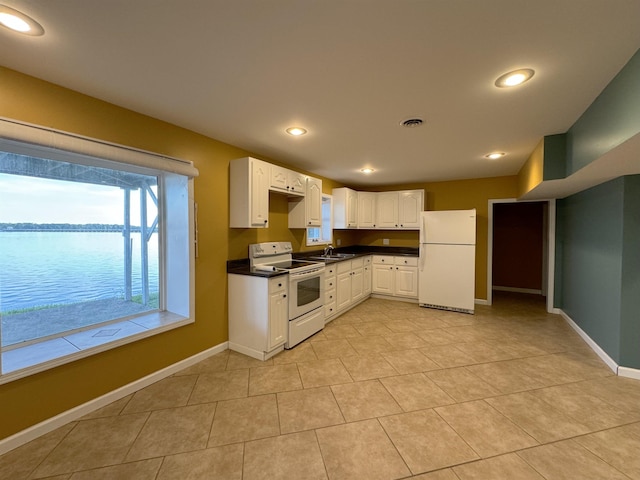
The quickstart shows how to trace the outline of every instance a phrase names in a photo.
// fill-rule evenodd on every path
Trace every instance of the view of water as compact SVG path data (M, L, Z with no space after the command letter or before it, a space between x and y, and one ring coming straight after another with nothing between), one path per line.
M0 312L49 305L66 304L111 298L122 298L124 294L124 251L122 233L86 232L42 232L0 232ZM149 292L158 292L158 249L157 234L154 233L149 244ZM141 295L140 250L140 233L132 233L133 245L133 295Z

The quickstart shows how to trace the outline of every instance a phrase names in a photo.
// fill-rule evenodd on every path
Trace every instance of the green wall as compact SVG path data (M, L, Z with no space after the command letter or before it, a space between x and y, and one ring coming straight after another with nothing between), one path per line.
M574 173L600 157L612 149L640 132L640 50L638 50L625 66L609 84L571 128L567 133L567 166L566 177Z
M620 178L559 201L557 205L557 222L562 225L564 236L561 242L562 246L562 258L559 263L563 274L561 286L562 292L562 310L571 318L612 358L619 364L620 358L619 346L620 338L620 297L622 273L623 193L624 179Z
M562 292L561 309L620 366L640 369L640 175L619 178L559 201L557 205L557 220L562 231L561 254L557 264L563 273L560 283Z
M608 354L619 366L640 368L640 246L640 176L634 175L616 179L560 200L557 205L556 244L555 306L560 308ZM640 132L640 49L569 130L566 135L566 176L573 174ZM556 153L562 155L562 139L559 135ZM555 155L556 168L561 163Z

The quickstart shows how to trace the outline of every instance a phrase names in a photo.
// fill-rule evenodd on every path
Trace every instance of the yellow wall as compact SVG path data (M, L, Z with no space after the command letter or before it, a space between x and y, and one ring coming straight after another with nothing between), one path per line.
M227 315L226 259L247 258L247 248L250 243L275 240L291 241L296 251L310 249L304 246L304 230L288 230L286 196L270 194L270 229L228 229L228 161L251 153L169 124L7 69L0 67L0 116L191 160L201 173L195 181L195 200L198 204L199 256L196 260L196 323L102 353L0 386L0 439L5 437L211 347L221 344L228 339ZM424 188L428 191L427 208L433 209L478 208L478 277L476 281L477 297L483 298L486 291L486 257L487 199L516 197L516 177L421 184L397 188ZM335 238L342 240L342 246L364 242L374 245L383 238L391 238L391 245L417 245L417 232L382 232L336 231ZM328 193L339 184L323 177L323 191Z
M517 198L520 198L528 192L532 190L543 181L544 169L544 137L536 147L518 173L518 187Z

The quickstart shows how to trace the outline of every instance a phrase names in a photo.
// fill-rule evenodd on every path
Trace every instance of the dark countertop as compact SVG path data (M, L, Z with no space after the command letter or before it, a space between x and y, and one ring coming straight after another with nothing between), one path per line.
M333 253L347 253L355 256L343 259L327 259L323 263L335 263L362 256L373 255L407 256L418 257L419 247L395 247L355 245L357 246L342 247L334 248ZM264 277L269 278L287 274L288 272L284 271L272 272L256 271L250 267L249 258L237 260L227 260L227 273ZM298 259L308 259L309 257L322 255L323 249L319 250L293 253L293 258ZM322 260L312 259L311 261L322 263Z

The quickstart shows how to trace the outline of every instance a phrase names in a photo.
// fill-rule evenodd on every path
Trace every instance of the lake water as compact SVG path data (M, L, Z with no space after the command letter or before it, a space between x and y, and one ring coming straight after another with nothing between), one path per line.
M122 233L84 232L0 232L0 312L47 305L75 303L94 300L124 297L124 251ZM149 246L149 292L158 292L158 255L157 234L153 233ZM140 233L132 233L133 245L133 296L142 294L140 266Z

